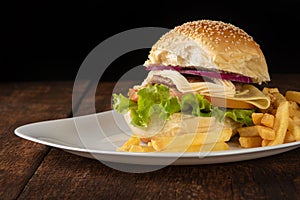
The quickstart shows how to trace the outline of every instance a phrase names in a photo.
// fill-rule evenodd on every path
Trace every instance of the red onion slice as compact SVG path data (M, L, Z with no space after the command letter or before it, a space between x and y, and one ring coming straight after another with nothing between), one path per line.
M210 71L203 71L199 70L185 69L179 66L150 66L145 69L147 70L173 70L177 71L182 74L187 74L200 76L204 76L210 78L220 78L225 80L229 80L238 82L247 83L252 83L252 79L249 77L233 73L218 72Z

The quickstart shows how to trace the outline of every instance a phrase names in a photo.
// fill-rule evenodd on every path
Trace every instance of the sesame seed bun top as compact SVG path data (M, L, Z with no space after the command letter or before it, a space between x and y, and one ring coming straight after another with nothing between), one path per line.
M231 24L220 21L208 20L200 20L196 21L188 22L176 27L165 34L153 45L147 60L144 64L146 66L160 65L169 66L194 67L200 69L235 73L245 76L251 77L253 81L258 83L270 81L267 64L260 46L254 41L252 37L243 30Z

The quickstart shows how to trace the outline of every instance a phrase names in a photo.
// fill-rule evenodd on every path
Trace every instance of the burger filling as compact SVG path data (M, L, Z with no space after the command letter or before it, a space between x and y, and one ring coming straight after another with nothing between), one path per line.
M113 108L123 114L130 113L132 119L131 124L138 127L147 128L150 122L152 117L158 117L164 120L168 120L172 114L180 112L189 115L207 117L215 117L220 121L229 119L234 122L238 123L242 126L249 126L253 125L251 116L255 109L268 107L270 103L269 99L256 88L252 85L228 80L197 75L183 75L177 70L163 69L165 70L154 70L150 71L147 77L142 84L129 89L128 98L121 94L113 94ZM245 105L247 106L237 106L235 105ZM229 105L234 105L233 108Z

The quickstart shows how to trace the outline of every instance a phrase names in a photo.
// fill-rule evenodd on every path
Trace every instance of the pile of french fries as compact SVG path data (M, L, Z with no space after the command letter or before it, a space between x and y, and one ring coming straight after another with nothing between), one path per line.
M237 132L239 133L239 140L240 146L244 148L248 148L266 146L272 146L296 141L300 141L300 108L297 103L300 103L300 92L294 91L287 91L284 96L277 88L264 88L263 93L269 96L271 100L271 104L269 108L252 114L253 126L237 128Z
M180 131L180 127L185 127L188 125L188 121L184 121L181 123L172 124L166 123L165 127L167 127L168 132L160 131L165 134L158 134L153 136L149 138L142 138L137 136L133 134L123 145L123 146L117 149L118 151L135 152L194 152L209 151L228 150L229 148L227 143L231 138L233 133L231 128L220 126L215 123L216 118L208 118L212 120L213 126L210 126L210 124L206 119L205 121L209 123L201 123L196 127L196 133L188 133L184 128ZM170 128L171 124L174 127Z

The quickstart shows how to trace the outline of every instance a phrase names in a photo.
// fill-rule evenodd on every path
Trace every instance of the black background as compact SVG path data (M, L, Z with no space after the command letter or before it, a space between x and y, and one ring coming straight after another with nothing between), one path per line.
M123 31L140 27L157 27L172 28L185 22L201 19L209 19L220 20L231 23L245 30L261 47L265 55L269 68L269 73L280 73L285 72L300 73L300 66L298 62L300 55L300 34L298 30L300 26L300 4L296 1L271 2L266 4L262 1L240 1L232 3L224 1L219 2L215 1L161 1L83 1L71 2L63 1L38 0L34 1L20 1L4 7L2 29L2 45L1 74L0 81L70 80L74 80L81 64L90 51L105 39ZM142 64L146 59L150 49L144 49L125 54L115 61L106 71L102 80L117 80L120 75L134 66Z

